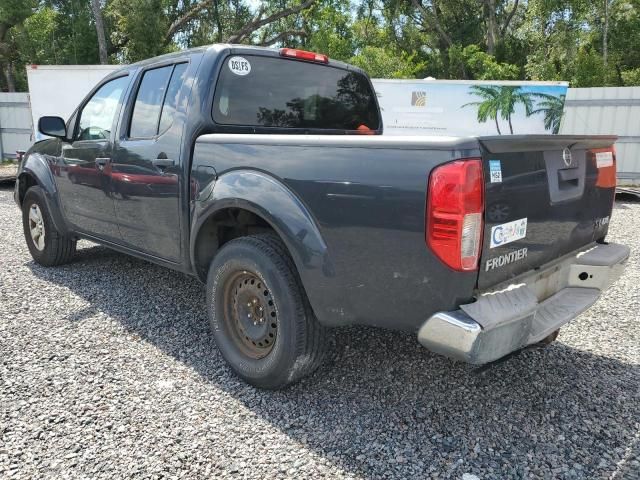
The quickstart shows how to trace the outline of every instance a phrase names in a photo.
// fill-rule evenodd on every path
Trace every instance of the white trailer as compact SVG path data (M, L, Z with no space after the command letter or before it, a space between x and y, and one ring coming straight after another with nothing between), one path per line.
M374 79L373 83L381 107L385 135L440 135L459 136L557 133L568 85L564 82L484 81L426 80L400 80ZM515 108L511 113L503 110L492 111L489 105L489 115L485 117L487 106L481 109L482 104L494 100L501 95L515 95ZM526 111L525 102L529 102L530 112Z
M27 67L27 76L34 132L34 139L39 140L43 136L37 131L38 119L43 116L50 115L59 116L67 120L81 101L91 90L95 85L107 75L121 66L118 65L32 65Z

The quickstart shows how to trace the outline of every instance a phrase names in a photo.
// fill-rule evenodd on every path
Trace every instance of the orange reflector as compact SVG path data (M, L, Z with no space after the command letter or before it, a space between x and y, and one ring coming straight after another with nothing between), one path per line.
M315 62L328 64L329 59L327 55L326 55L313 52L295 49L287 48L281 48L280 51L280 55L286 57Z
M589 150L592 160L595 164L598 171L596 186L603 188L612 188L616 187L616 163L615 146L603 149L595 149Z

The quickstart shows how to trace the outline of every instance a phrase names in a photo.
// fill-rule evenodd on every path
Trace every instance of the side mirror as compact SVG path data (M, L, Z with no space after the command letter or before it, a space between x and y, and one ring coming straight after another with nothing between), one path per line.
M39 119L38 124L38 128L39 132L45 135L53 137L62 138L62 139L66 138L66 126L64 121L62 118L55 116L44 116Z

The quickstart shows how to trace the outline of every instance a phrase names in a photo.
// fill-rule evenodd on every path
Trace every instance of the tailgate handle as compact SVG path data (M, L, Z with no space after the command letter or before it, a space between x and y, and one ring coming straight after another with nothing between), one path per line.
M559 183L567 183L573 186L578 186L580 175L579 169L575 168L568 169L564 169L558 170Z
M568 168L564 160L562 152L558 150L544 151L543 153L549 189L550 200L552 205L582 198L584 192L586 171L586 151L581 149L572 151L573 157L572 166Z

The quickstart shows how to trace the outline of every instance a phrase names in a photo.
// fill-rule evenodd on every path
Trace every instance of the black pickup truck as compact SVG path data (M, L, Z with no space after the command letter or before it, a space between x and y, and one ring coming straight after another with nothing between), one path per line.
M361 70L314 53L290 49L279 50L228 45L212 45L150 59L113 72L94 88L66 123L59 117L41 117L38 131L53 138L36 143L22 159L14 196L23 213L25 239L35 262L51 267L72 259L77 239L83 238L197 277L206 283L208 311L217 346L233 370L248 383L265 388L280 388L313 371L323 360L329 327L363 324L415 332L420 343L438 353L475 364L489 363L527 346L553 341L559 328L590 306L622 272L629 248L605 242L615 194L615 138L598 136L381 137L383 128L376 96L369 79Z

